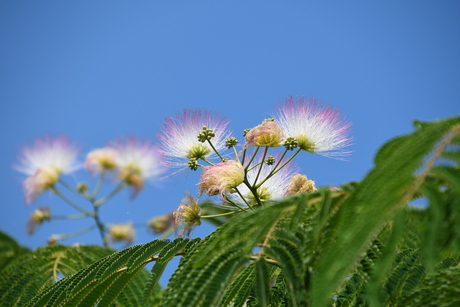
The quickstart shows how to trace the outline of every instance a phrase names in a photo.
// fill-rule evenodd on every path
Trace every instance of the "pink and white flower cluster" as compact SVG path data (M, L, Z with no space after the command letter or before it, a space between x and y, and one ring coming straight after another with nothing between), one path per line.
M116 178L124 182L133 188L134 195L142 190L146 180L156 178L165 171L164 167L160 165L161 157L161 153L147 141L142 142L134 138L130 138L123 142L119 142L110 145L104 148L94 150L88 154L85 165L91 173L100 173L110 171L116 171Z
M288 97L285 103L279 106L273 117L250 129L244 130L245 141L240 151L236 149L238 141L228 129L229 121L214 113L198 109L186 109L172 117L166 117L157 136L159 143L153 146L149 141L140 141L132 137L89 152L83 164L78 161L79 148L65 137L37 139L34 146L23 149L17 170L28 176L24 182L25 200L28 205L44 191L49 189L59 195L85 216L95 217L102 234L104 232L96 216L98 207L126 186L131 187L134 196L142 190L147 180L158 180L167 167L180 169L176 173L188 168L195 170L201 167L202 172L198 185L199 195L220 196L224 207L233 206L228 214L246 211L300 193L316 191L315 182L297 173L291 162L300 152L305 151L339 159L349 154L345 149L353 141L349 135L351 125L338 110L313 99ZM168 214L151 222L151 228L163 231L171 223L185 223L187 231L199 224L202 213L198 202L188 195L174 214ZM91 196L85 183L73 188L61 181L61 176L76 171L84 165L92 175L100 175L100 180ZM58 182L93 203L94 211L89 213L64 197L55 186ZM131 242L134 238L132 224L111 227L109 234L110 239ZM120 184L104 198L95 200L100 184L108 173ZM222 153L227 149L233 151L234 157ZM279 151L269 156L268 151Z

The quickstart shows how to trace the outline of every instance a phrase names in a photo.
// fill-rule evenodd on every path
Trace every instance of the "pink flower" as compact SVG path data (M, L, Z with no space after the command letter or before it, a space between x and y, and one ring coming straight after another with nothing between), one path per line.
M253 128L246 134L246 146L254 145L260 147L276 147L280 146L282 141L284 137L284 133L281 127L273 121L265 121L260 125Z
M28 176L23 185L26 196L25 199L26 205L34 200L44 191L52 187L61 174L67 174L77 170L80 166L77 162L78 149L76 145L72 143L65 137L51 138L47 137L43 139L37 139L33 147L24 148L19 159L21 163L14 168Z
M176 118L166 117L160 132L157 136L160 141L159 148L165 158L163 162L166 166L175 167L186 168L190 159L194 158L196 159L212 157L215 153L207 142L202 142L198 141L198 136L204 126L209 129L212 129L215 135L211 141L218 152L225 148L225 140L230 136L230 132L226 131L229 122L215 114L201 110L196 110L184 109L182 114L176 114Z
M164 167L160 166L159 162L161 159L161 154L148 141L140 142L133 138L129 138L124 144L120 142L114 145L115 159L115 163L117 167L119 179L124 181L134 189L134 196L143 189L145 180L155 178L165 171Z
M221 194L225 192L230 192L239 185L243 182L245 172L243 167L240 162L233 160L230 160L211 166L204 167L200 180L199 185L200 192L203 193L203 192L210 196Z
M350 154L342 149L349 146L352 139L348 135L351 124L342 118L341 114L337 109L332 109L329 105L323 106L316 100L306 99L301 97L294 101L290 96L284 105L280 106L277 116L275 116L276 121L284 130L286 137L294 137L298 141L300 149L310 152L319 154L330 157L338 157Z

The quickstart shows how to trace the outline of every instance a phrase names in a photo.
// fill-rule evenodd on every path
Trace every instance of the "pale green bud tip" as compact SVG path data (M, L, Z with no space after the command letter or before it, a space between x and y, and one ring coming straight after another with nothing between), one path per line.
M247 134L251 129L245 129L243 132L243 136L246 136Z
M203 144L193 144L188 151L187 158L191 160L192 159L198 160L203 158L207 155L211 153L211 149L206 146Z
M205 126L204 125L202 129L199 133L197 137L200 142L204 142L207 140L211 140L214 136L215 138L215 134L213 130L214 129L210 129Z
M269 156L264 162L268 165L273 165L275 162L275 160L273 156Z
M299 143L296 138L292 137L289 137L285 140L284 145L287 150L292 150L298 147L299 145Z
M238 140L234 137L231 137L226 140L226 147L230 149L232 147L236 146L238 144Z
M269 122L273 122L276 120L273 118L266 118L268 119L264 119L262 123Z
M315 143L310 140L306 135L301 135L297 137L298 145L298 147L302 149L311 153L314 153L315 151Z

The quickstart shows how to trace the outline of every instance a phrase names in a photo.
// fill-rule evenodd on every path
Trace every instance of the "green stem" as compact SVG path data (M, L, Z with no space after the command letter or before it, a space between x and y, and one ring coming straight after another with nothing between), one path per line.
M247 148L244 148L243 151L243 156L241 162L242 165L244 165L244 161L246 156L246 152Z
M261 206L263 205L259 198L257 191L258 187L252 187L248 180L246 176L243 182L248 188L252 194L253 194L254 198L259 206Z
M268 147L265 147L265 148L261 162L260 168L259 169L257 175L253 184L255 186L260 175L266 155L268 151Z
M257 154L260 147L256 147L250 160L245 168L246 173L251 164Z
M236 187L235 190L241 198L249 208L253 211L254 211L254 210L247 200L244 197ZM241 209L242 209L239 205L238 207ZM235 204L236 206L236 203Z
M89 196L85 194L80 192L75 188L69 184L61 178L57 181L70 191L84 198L89 200L90 198Z
M241 210L246 211L248 210L240 206L236 203L229 199L228 197L224 196L225 200L236 207L240 209Z
M236 152L236 147L234 146L232 146L234 152L235 158L238 162L243 163L241 162L240 162L237 151Z
M79 236L86 233L91 231L96 228L96 225L91 225L79 231L78 231L66 234L64 234L56 235L56 236L58 239L59 240L67 239Z
M107 238L105 234L105 229L104 224L100 221L99 214L99 207L95 205L94 206L94 215L95 213L94 219L96 223L96 225L99 230L100 235L103 242L104 247L109 247L109 244Z
M96 186L92 194L91 195L91 199L93 202L96 198L99 192L103 182L105 178L106 171L104 170L103 170L100 177L99 178L96 184Z
M217 154L223 163L224 159L216 149L210 140L207 140L209 144L216 154Z
M75 214L73 215L52 215L50 218L53 220L67 220L82 219L88 217L88 215L82 214Z
M126 182L124 181L122 181L114 190L104 197L93 203L94 207L98 207L105 203L108 200L114 196L124 188L127 186Z
M200 158L207 163L212 166L215 165L215 164L208 160L204 157ZM200 166L205 167L202 165L198 164L196 165Z
M211 218L223 216L229 215L241 212L244 210L242 209L234 211L233 211L220 214L211 215L201 216L199 217L202 218Z
M87 216L93 216L93 214L92 213L87 211L83 208L74 203L63 194L54 186L52 186L51 189L52 191L67 203L80 212Z
M263 181L255 186L256 190L257 189L270 178L273 176L289 163L301 150L300 148L284 163L283 164L283 165L277 169L276 170L276 166L270 173ZM279 165L279 164L280 163L276 164ZM284 158L284 153L283 156ZM281 160L280 161L281 163Z

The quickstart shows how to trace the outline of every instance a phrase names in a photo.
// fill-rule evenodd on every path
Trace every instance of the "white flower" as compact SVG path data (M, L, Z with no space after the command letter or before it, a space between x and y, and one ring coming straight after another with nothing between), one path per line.
M172 167L186 168L191 158L199 159L203 157L207 159L215 155L213 150L207 141L203 142L198 141L198 136L205 126L208 129L212 129L214 136L211 141L218 152L225 148L225 140L230 136L230 132L226 130L229 122L213 113L201 110L196 110L184 109L182 114L176 114L176 118L166 117L160 132L157 136L160 141L159 149L165 157L163 164Z
M34 200L44 191L51 188L59 179L60 174L67 174L76 170L81 166L77 162L78 149L76 145L72 143L65 137L51 138L47 137L43 139L37 139L33 147L24 148L19 159L22 164L14 166L18 171L29 176L24 182L23 187L25 194L25 200L26 204L30 204Z
M15 169L24 174L30 176L34 175L39 169L44 168L55 170L59 174L68 174L76 170L82 166L77 162L77 158L79 151L77 146L65 137L62 136L55 138L46 137L42 139L37 139L33 147L28 147L23 149L19 158L21 164L15 166Z
M115 153L115 163L119 174L118 177L134 188L134 193L136 194L143 188L145 180L150 179L154 179L166 170L158 163L161 159L161 154L148 141L140 142L133 138L129 138L125 143L119 142L114 145Z
M307 99L301 97L294 101L290 96L284 105L279 107L278 114L274 116L277 122L284 130L286 137L294 137L298 141L300 149L310 152L319 154L330 157L338 157L350 154L342 149L349 145L352 139L348 135L351 124L343 119L341 114L337 109L333 109L328 105L323 107L318 101Z

